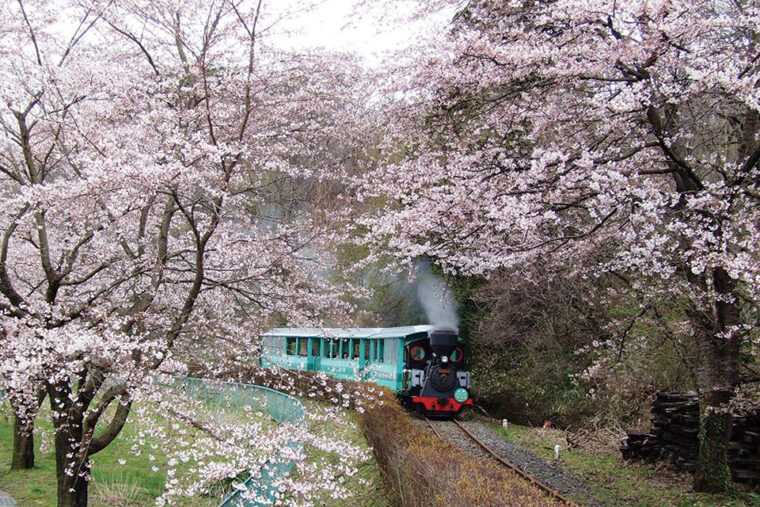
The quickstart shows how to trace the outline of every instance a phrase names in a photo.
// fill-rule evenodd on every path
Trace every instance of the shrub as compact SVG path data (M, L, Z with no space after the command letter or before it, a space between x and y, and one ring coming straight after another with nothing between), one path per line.
M475 297L491 310L473 333L469 344L474 396L495 415L517 422L536 425L551 417L559 426L587 427L625 425L635 427L645 423L648 418L651 395L658 390L674 391L695 389L696 372L688 367L696 362L690 326L683 326L687 319L687 309L682 301L675 299L653 301L628 289L624 282L613 276L586 278L533 267L531 277L523 273L503 272L480 289Z

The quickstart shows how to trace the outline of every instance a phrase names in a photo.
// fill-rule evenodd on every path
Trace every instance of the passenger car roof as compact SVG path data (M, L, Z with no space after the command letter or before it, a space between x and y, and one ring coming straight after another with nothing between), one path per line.
M431 325L417 325L415 326L392 327L386 328L273 328L264 333L263 336L290 337L345 338L392 338L405 337L413 334L422 333L428 333L435 328Z

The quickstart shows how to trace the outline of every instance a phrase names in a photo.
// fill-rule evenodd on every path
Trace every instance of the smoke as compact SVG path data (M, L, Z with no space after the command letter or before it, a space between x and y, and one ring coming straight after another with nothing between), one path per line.
M417 299L427 316L429 323L435 326L446 327L454 329L458 332L459 326L456 303L450 288L445 280L431 271L430 262L419 262L416 266L417 276L414 282Z

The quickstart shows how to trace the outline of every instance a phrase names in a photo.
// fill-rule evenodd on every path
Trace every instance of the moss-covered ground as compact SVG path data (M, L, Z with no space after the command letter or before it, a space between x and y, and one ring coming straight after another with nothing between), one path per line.
M559 463L562 468L574 474L581 479L592 496L603 505L659 506L664 505L684 507L689 506L760 506L760 494L737 491L727 494L718 495L695 493L691 490L691 475L676 472L664 465L653 465L622 460L619 454L593 453L575 449L562 450ZM567 443L562 431L509 424L508 432L497 422L492 426L507 439L549 461L554 460L554 447L557 443L566 449Z

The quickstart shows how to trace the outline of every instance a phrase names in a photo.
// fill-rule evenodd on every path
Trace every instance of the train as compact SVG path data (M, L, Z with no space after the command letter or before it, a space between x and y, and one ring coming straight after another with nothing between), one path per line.
M452 417L460 413L465 406L474 404L470 394L470 373L465 366L465 347L456 330L428 325L381 328L273 328L262 335L260 366L267 368L280 367L285 369L307 371L321 371L340 379L371 382L390 388L408 406L427 416L434 417Z

